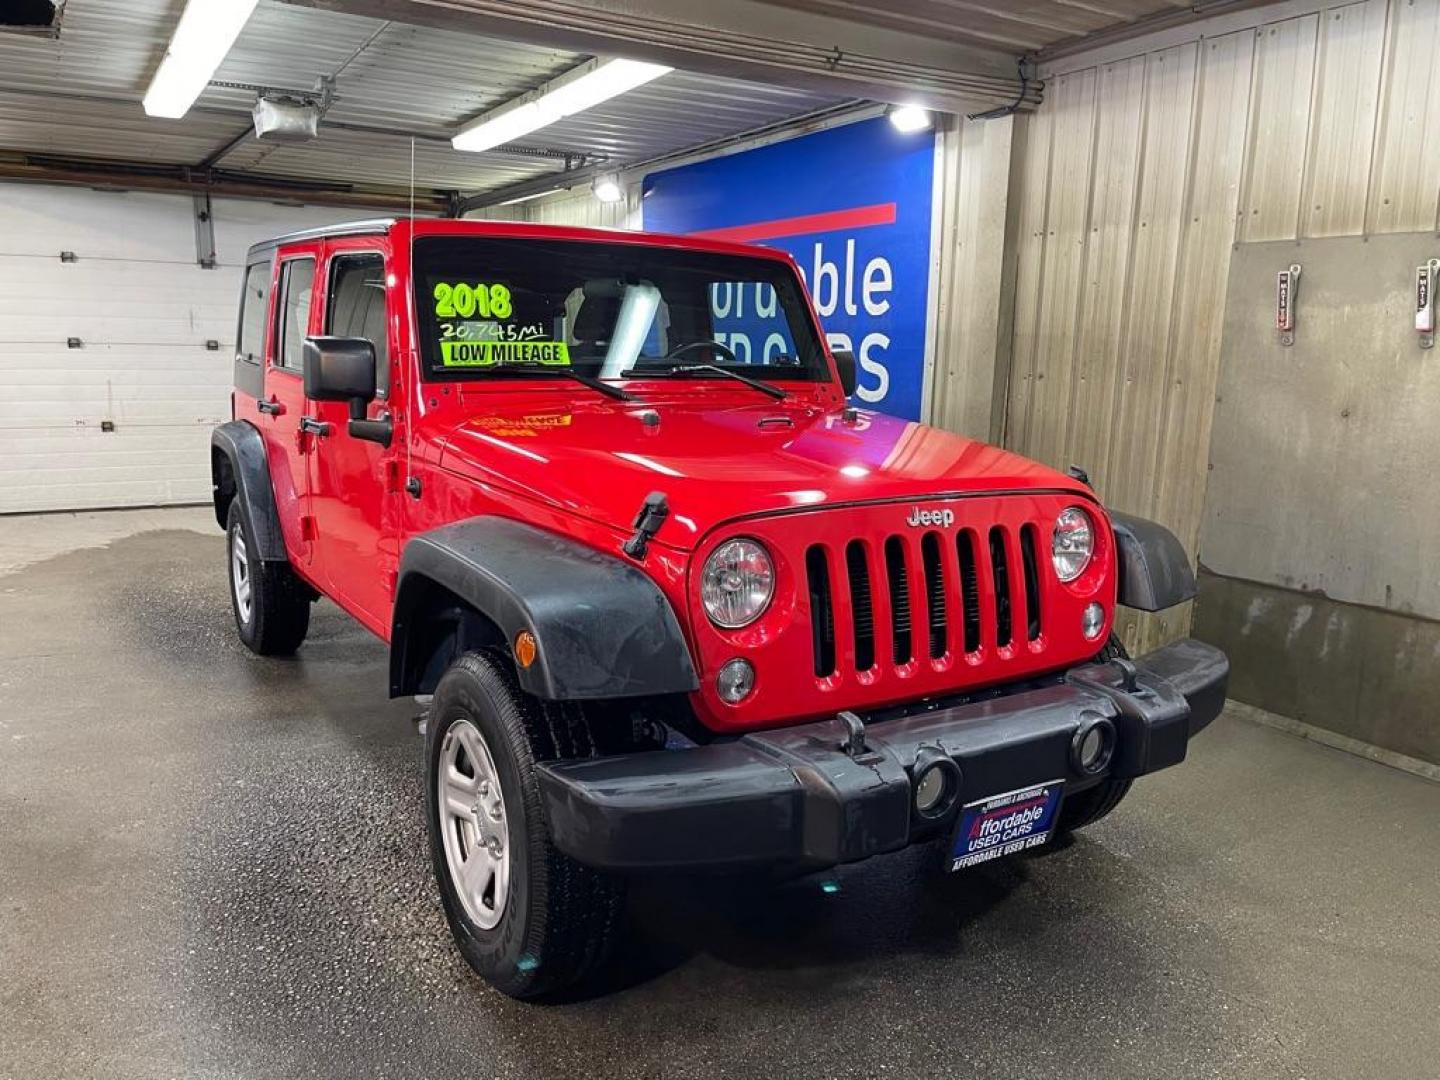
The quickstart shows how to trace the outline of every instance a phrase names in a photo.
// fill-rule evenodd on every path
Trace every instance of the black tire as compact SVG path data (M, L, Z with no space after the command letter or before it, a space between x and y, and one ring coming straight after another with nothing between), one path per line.
M519 690L508 656L498 651L465 653L452 664L438 684L427 723L426 746L427 823L434 869L445 913L458 948L471 967L495 988L514 998L531 999L566 988L581 980L607 959L617 933L625 897L625 880L581 865L553 846L535 770L537 761L591 755L594 751L587 722L577 706L543 702ZM442 834L440 772L448 731L463 720L477 728L499 776L509 852L508 895L494 927L486 930L470 917L452 879Z
M255 544L237 500L232 502L227 517L227 567L232 609L240 639L252 651L263 656L292 655L304 640L308 631L312 593L286 563L266 562L258 557ZM248 579L249 612L243 610L240 587L237 583L236 542L242 542L242 559Z
M1117 807L1129 791L1133 782L1130 778L1121 779L1107 777L1096 785L1072 796L1066 796L1061 808L1056 830L1061 833L1069 833L1094 823L1107 815ZM1117 658L1128 659L1129 655L1120 639L1112 634L1105 646L1096 657L1097 663Z

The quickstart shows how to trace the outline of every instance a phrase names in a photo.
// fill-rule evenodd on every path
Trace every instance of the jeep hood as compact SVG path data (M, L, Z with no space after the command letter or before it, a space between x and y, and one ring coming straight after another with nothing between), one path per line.
M1041 489L1091 494L1073 479L1008 451L927 426L861 410L855 422L846 423L839 412L772 402L727 405L655 403L658 424L644 419L653 406L639 402L626 406L599 403L486 412L456 425L445 438L439 465L446 470L562 507L574 513L627 531L649 492L664 491L671 511L656 540L677 548L690 549L712 528L730 519L789 509L869 501L917 501L949 495Z

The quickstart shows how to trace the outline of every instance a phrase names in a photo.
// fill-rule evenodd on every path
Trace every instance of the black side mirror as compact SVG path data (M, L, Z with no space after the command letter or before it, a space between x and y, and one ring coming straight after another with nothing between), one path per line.
M390 446L394 423L388 419L372 420L366 418L366 407L377 397L375 348L371 340L355 337L315 336L305 339L303 354L303 376L305 397L317 401L342 401L348 403L350 417L348 431L352 437Z
M318 336L306 338L303 351L304 396L315 401L359 401L365 406L376 397L376 359L374 346L368 339L347 337Z
M851 350L831 350L836 363L843 392L847 398L855 394L857 386L857 371L855 355Z

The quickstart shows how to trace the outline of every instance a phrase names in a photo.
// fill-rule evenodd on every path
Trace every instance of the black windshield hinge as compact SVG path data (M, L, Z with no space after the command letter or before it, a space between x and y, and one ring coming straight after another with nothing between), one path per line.
M646 554L649 542L656 534L669 515L669 510L665 494L657 491L649 494L645 499L641 509L637 514L632 524L636 531L632 537L624 543L622 550L629 556L636 559L642 559Z

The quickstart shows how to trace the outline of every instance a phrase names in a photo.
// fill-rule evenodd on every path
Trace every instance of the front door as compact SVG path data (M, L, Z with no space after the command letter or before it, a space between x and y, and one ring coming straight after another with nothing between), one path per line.
M398 562L398 497L397 438L390 449L376 443L349 435L349 405L342 402L310 402L310 412L327 430L316 442L310 477L311 509L316 521L316 570L328 593L376 633L388 638L389 617ZM367 338L375 346L377 396L366 412L371 420L390 416L391 346L388 293L384 253L373 248L374 239L332 243L324 275L322 331L326 335Z
M277 267L271 331L267 339L263 392L257 403L256 423L265 440L280 523L292 561L309 577L308 565L313 555L312 531L308 507L309 459L314 440L300 425L307 409L303 391L302 364L304 339L310 331L313 309L312 298L318 263L318 246L286 250Z

